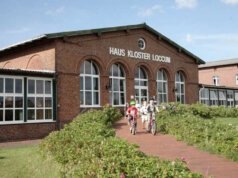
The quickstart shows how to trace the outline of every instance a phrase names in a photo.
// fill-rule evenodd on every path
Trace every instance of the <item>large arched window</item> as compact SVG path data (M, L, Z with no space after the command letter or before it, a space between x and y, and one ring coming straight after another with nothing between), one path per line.
M184 74L180 71L178 71L175 76L175 92L176 102L180 102L184 104L185 102L185 79Z
M134 85L135 92L135 99L139 101L141 104L143 100L149 101L148 100L148 76L146 70L142 67L137 67L135 73L135 87Z
M158 69L157 76L157 103L160 105L162 103L168 102L168 82L167 75L164 69L160 69L159 71Z
M97 65L91 60L85 60L81 66L80 69L80 103L81 107L88 106L92 107L93 106L99 106L100 101L99 100L99 71Z
M125 73L123 68L120 64L116 63L117 64L113 64L110 70L110 104L116 106L121 106L125 105L125 100L126 96L125 95L126 91L125 82Z

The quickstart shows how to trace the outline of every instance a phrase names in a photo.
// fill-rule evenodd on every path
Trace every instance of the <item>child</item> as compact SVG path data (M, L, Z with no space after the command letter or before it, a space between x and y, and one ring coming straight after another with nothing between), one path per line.
M135 124L135 128L137 124L136 123L138 112L137 108L135 106L135 101L131 101L130 104L130 106L127 111L128 115L128 120L130 124L134 117ZM131 128L130 126L130 130L131 132Z

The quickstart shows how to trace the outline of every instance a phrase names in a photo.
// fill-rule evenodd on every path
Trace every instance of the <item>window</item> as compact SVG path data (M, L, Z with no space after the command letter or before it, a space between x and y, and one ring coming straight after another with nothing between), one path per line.
M23 122L23 97L23 78L18 77L2 76L0 78L0 123L6 123Z
M238 90L236 90L235 93L235 107L238 108Z
M126 91L125 84L125 75L123 67L119 64L113 64L110 70L110 79L109 77L110 83L110 100L110 104L116 106L124 106L126 101L125 101L126 96L125 95Z
M97 65L91 60L85 60L81 66L80 69L80 103L81 107L85 107L90 106L90 107L95 106L99 106L100 101L99 100L99 85L100 87L99 80L99 71Z
M218 76L214 76L213 79L214 84L215 86L219 86L219 77Z
M210 90L210 105L213 106L218 106L218 91L216 90Z
M227 102L226 101L226 91L224 90L219 90L219 105L221 105L226 106Z
M134 85L135 93L135 99L139 101L140 105L141 104L143 100L148 101L148 78L146 70L142 67L137 67L135 73L135 87Z
M234 107L234 94L233 90L227 90L227 106L230 107Z
M168 102L168 82L167 75L164 69L160 69L157 73L157 102L160 106L161 103Z
M209 105L209 90L205 88L200 88L199 93L199 97L200 103L204 104Z
M178 71L175 76L175 92L176 102L181 102L183 105L185 102L185 78L182 72L180 71Z
M52 120L53 118L53 109L52 92L53 94L52 87L52 80L50 79L36 78L28 78L27 87L27 120L30 121L43 121Z
M236 85L238 85L238 74L236 74Z
M138 47L142 50L144 50L146 46L145 41L143 38L140 38L138 41Z

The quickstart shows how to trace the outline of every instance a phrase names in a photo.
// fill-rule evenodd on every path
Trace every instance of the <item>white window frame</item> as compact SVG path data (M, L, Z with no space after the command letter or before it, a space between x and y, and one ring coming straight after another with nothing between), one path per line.
M135 100L138 100L140 104L142 104L141 100L146 97L142 97L141 94L141 90L146 90L147 94L147 98L146 96L147 101L149 101L149 95L148 97L149 92L149 88L148 84L149 86L148 79L148 74L146 70L146 69L141 66L139 66L135 69L139 68L139 78L136 78L135 76L134 80L135 84L137 80L139 83L139 85L134 85L134 90L139 90L139 96L136 96L135 94ZM141 78L141 69L144 70L144 71L146 75L146 79ZM147 84L147 86L141 86L141 81L144 82L148 83Z
M215 86L219 86L219 76L213 76L213 81Z
M186 90L185 86L186 87L185 83L186 83L185 79L186 80L184 75L181 71L177 71L175 75L175 87L177 86L176 84L180 85L179 86L179 90L176 88L175 95L176 102L179 102L183 104L187 103L186 102L185 97ZM178 81L176 80L176 76L177 72L179 75L179 80L181 79L181 74L182 76L184 80L184 81ZM184 86L184 92L181 92L181 90L182 86L181 88L182 84ZM177 96L181 97L180 98L180 101L177 100ZM182 99L183 96L184 102L184 103L181 102ZM180 91L180 93L178 92L179 91Z
M3 112L3 121L0 121L0 125L9 124L15 124L24 123L24 78L22 77L7 75L0 75L0 78L3 78L3 93L0 93L0 96L3 97L3 108L0 108ZM5 84L5 79L8 78L13 79L13 93L6 93L5 90L6 85ZM15 80L17 79L21 79L22 81L22 93L15 93ZM7 97L13 97L13 107L11 108L5 108L5 98ZM13 112L13 121L5 121L5 111L7 110L12 110ZM22 97L23 99L23 103L22 108L16 108L15 105L15 97ZM15 110L22 110L23 118L22 120L16 121L15 118Z
M163 69L159 69L157 73L157 81L156 79L157 87L157 104L160 105L160 104L168 102L168 76L165 70ZM160 92L158 91L158 87L159 83L162 83L162 92ZM160 80L158 79L159 71L163 72L162 73L162 81L160 78ZM162 100L164 101L159 102L159 97L160 99L159 95L162 95ZM166 89L166 91L163 90L164 83L165 83ZM164 95L166 95L166 100L164 99ZM166 77L166 79L164 79L164 74Z
M218 106L219 103L217 102L219 102L218 97L218 90L210 89L210 105L213 106ZM213 97L212 92L214 92L214 96L216 97Z
M91 108L96 107L94 108L100 107L100 72L98 67L97 64L90 59L86 60L80 65L83 65L84 69L84 72L82 73L80 73L79 77L83 77L83 89L80 89L80 93L83 92L83 104L80 103L80 107L83 108ZM84 104L86 103L86 92L91 92L92 94L92 101L91 99L92 105L88 105ZM85 74L85 64L83 64L87 61L90 62L91 66L91 74ZM85 87L86 87L85 83L85 79L86 77L90 77L91 79L91 90L86 90ZM94 80L92 79L97 78L98 80L98 90L94 90L93 85ZM97 92L98 92L98 104L94 104L94 93ZM96 66L98 74L96 75L97 74L92 74L93 63ZM81 100L80 101L81 103Z
M111 81L110 84L111 87L109 91L109 100L111 101L109 101L112 106L120 107L124 107L126 104L126 74L124 68L121 64L117 63L116 63L111 66L110 71L112 70L111 74L109 74L109 81ZM123 70L124 77L118 76L113 76L113 65L117 65L117 67ZM112 79L118 79L119 81L119 91L114 91L113 87L114 85L114 80ZM118 105L114 105L114 93L118 93L119 95L119 103ZM120 80L123 80L123 91L120 91ZM121 104L121 97L120 97L123 92L124 94L124 104Z
M53 86L53 79L48 78L36 77L28 77L27 80L27 84L26 88L27 92L27 104L26 108L27 116L27 123L31 123L46 122L52 122L53 120ZM37 80L42 80L43 82L43 94L37 94L36 92L37 88L36 83ZM35 89L34 94L29 93L28 88L29 80L34 80L35 85ZM46 81L50 81L51 83L51 94L45 94L45 83ZM42 97L43 99L43 106L42 108L38 108L37 105L36 98L39 98L37 97ZM28 110L34 110L35 114L35 119L33 120L29 120L28 114ZM28 107L28 98L33 96L35 103L34 107ZM37 109L39 109L43 110L43 119L37 120ZM51 119L46 119L45 116L45 110L48 110L46 109L51 109ZM51 107L45 107L45 98L49 98L47 97L51 98Z
M205 88L200 88L199 93L199 99L200 103L204 104L209 105L209 89ZM206 95L207 93L207 97Z
M234 107L234 103L235 105L234 100L234 96L235 98L233 90L227 90L227 106L230 107ZM230 96L229 92L231 92L231 94ZM231 96L232 96L232 98L230 97Z
M236 85L238 85L238 74L236 74Z
M227 98L226 94L226 90L218 90L219 101L219 105L223 106L227 106L227 100L226 97ZM223 94L225 98L223 98L222 100L221 93L223 93Z

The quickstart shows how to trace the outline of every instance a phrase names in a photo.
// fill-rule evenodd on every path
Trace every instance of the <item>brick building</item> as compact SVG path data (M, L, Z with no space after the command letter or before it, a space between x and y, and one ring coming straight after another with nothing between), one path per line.
M145 24L134 25L88 30L48 34L43 35L31 40L11 46L0 51L0 141L41 138L54 130L62 128L65 123L69 123L75 116L89 108L99 108L108 103L116 107L123 108L132 96L141 101L151 96L155 96L158 103L176 101L190 104L198 101L198 93L199 89L198 80L198 65L205 62L160 33Z
M236 57L235 59L223 60L218 61L208 62L199 66L199 73L200 95L200 101L203 103L210 105L216 105L214 106L222 105L232 107L238 107L238 60Z

